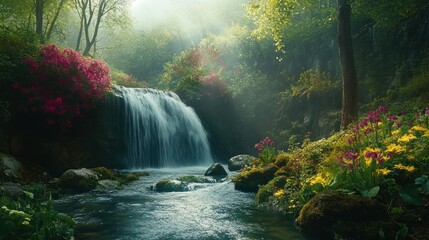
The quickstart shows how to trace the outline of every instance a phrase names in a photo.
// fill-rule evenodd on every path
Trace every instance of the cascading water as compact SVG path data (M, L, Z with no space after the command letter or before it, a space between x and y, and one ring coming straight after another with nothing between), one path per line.
M114 86L114 92L115 98L110 98L107 103L109 106L108 113L115 118L123 118L116 121L119 124L123 124L120 135L123 142L123 159L127 168L162 167L167 167L201 165L206 165L213 162L209 145L205 131L198 117L192 108L184 104L176 94L152 89L130 88L119 86Z

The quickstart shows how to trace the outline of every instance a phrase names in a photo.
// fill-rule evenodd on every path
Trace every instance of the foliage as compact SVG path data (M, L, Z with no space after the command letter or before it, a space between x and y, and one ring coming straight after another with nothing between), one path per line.
M227 91L226 85L222 78L219 76L225 66L224 66L217 49L212 46L206 45L198 47L194 47L182 53L171 62L166 64L165 68L165 72L161 77L160 82L162 87L175 92L185 99L199 99L203 97L214 98L223 98Z
M263 139L258 143L254 145L255 149L257 149L259 153L259 159L262 161L263 165L266 165L272 162L273 162L274 159L276 155L276 151L273 145L274 145L274 141L269 138L270 137L266 137Z
M113 71L115 72L112 72L112 81L113 83L118 85L123 86L130 88L144 88L148 87L148 84L145 82L137 80L136 78L131 75L126 74L122 72L117 71Z
M2 222L0 229L1 234L0 239L65 239L70 239L73 235L73 228L74 222L70 217L56 212L53 207L53 203L51 199L45 199L30 192L25 192L25 194L17 199L12 199L6 195L3 189L0 189L0 205L2 206L0 209L0 222Z
M74 119L81 116L86 111L94 107L97 102L102 100L109 90L111 79L109 73L109 69L100 61L83 57L77 52L70 49L59 49L53 44L42 47L40 56L34 59L30 58L24 59L24 62L27 66L29 75L27 80L14 82L12 87L17 90L24 99L23 108L27 111L43 113L48 124L57 124L64 127L70 127Z
M311 70L304 71L300 76L297 82L291 88L292 96L306 96L308 99L312 95L317 95L322 96L330 93L335 87L334 83L330 79L329 74L320 72L319 70L313 70L309 69Z

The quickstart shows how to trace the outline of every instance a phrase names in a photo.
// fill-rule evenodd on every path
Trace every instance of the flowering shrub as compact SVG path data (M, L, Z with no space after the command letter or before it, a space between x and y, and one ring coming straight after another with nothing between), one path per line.
M380 183L387 178L394 178L405 175L417 175L422 173L426 173L429 169L429 135L428 124L429 112L427 108L423 114L410 115L404 112L399 115L390 114L386 107L381 106L377 109L370 112L355 126L344 136L348 144L342 154L338 159L340 170L338 177L346 188L360 191L364 196L373 197L377 195Z
M223 98L227 92L227 88L226 84L220 77L217 73L213 71L209 74L205 76L199 78L199 80L201 87L202 95L207 97L216 98Z
M162 75L160 80L162 87L175 92L185 99L198 99L202 97L209 98L223 98L227 92L227 88L226 84L219 75L221 71L225 67L222 61L221 61L219 52L212 46L203 45L199 47L194 47L184 52L173 60L173 62L166 64L165 73Z
M29 74L28 81L20 82L15 82L12 87L16 89L24 96L25 102L23 106L25 110L35 112L40 112L44 114L48 123L52 124L56 123L62 126L70 127L74 118L80 116L83 112L92 108L96 102L102 100L108 91L111 81L108 68L100 61L89 58L82 57L79 52L69 49L59 49L54 45L47 45L42 47L40 57L35 59L31 58L24 59L24 63L27 65Z
M254 146L259 152L259 158L264 165L265 165L272 162L274 159L276 155L275 149L273 145L274 145L274 141L273 141L268 137L266 137L263 139L258 143Z

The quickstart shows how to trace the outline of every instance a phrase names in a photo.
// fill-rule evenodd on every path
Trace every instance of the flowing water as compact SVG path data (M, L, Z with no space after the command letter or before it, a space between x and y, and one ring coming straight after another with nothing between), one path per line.
M146 170L151 175L141 177L139 181L133 183L120 190L109 193L94 192L67 197L56 202L56 208L60 211L71 215L77 223L75 239L89 240L98 239L108 240L112 239L131 240L154 240L158 239L177 240L248 239L304 239L294 227L292 217L255 206L254 201L255 195L234 190L233 182L227 181L219 183L196 184L193 191L159 193L148 189L161 179L168 178L173 179L182 176L189 175L202 176L206 168L200 167L187 167L185 168L153 169Z
M114 93L115 97L109 98L107 102L108 109L106 112L108 119L121 125L122 132L121 133L122 139L116 139L122 142L125 148L124 155L120 159L125 162L126 168L163 167L169 167L203 165L209 164L213 161L208 140L204 129L198 117L192 108L185 105L175 93L146 88L128 88L120 86L115 86Z

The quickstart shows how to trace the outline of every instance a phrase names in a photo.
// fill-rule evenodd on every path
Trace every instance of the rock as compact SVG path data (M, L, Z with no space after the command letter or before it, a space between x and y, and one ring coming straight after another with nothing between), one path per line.
M111 180L115 179L115 174L112 170L108 169L105 167L97 167L95 168L91 168L92 171L95 172L99 180Z
M218 163L214 163L213 165L208 168L204 175L207 176L219 177L223 177L228 175L226 171L222 165Z
M182 182L189 183L212 183L216 181L213 179L208 179L203 177L193 176L184 176L177 178L177 180Z
M124 179L124 183L128 183L139 180L140 177L136 174L134 173L130 173L126 175Z
M97 184L96 190L101 191L107 191L114 190L120 187L120 185L121 185L119 181L106 179L104 180L102 180L98 181L98 186Z
M97 186L98 180L96 173L91 170L84 168L80 169L70 169L63 173L60 178L60 182L61 186L66 188L75 192L84 192L92 190Z
M338 234L346 239L378 239L380 229L384 229L384 233L393 232L387 229L392 229L392 224L388 222L387 210L386 206L375 200L356 195L349 195L344 193L333 191L325 191L319 193L308 202L304 206L301 210L299 215L295 222L301 228L304 233L310 237L316 237L320 239L334 239L334 233ZM391 238L386 236L386 239L393 239Z
M15 180L19 178L20 178L23 172L23 168L22 164L13 157L11 155L0 153L0 180Z
M155 185L155 190L158 192L179 192L188 191L190 190L187 185L187 184L183 182L178 180L162 179Z
M235 189L240 191L247 192L254 192L256 193L261 185L267 184L270 180L274 178L274 174L278 169L277 165L272 164L268 164L268 165L262 168L252 168L249 170L242 172L233 179L235 183Z
M4 190L6 194L7 195L13 197L18 197L24 194L24 190L22 188L20 184L9 182L5 182L1 184L1 188L2 186Z
M255 157L248 155L242 154L244 155L238 155L231 158L230 159L228 162L228 170L231 171L237 171L241 169L242 167L246 165L251 161L255 159Z

